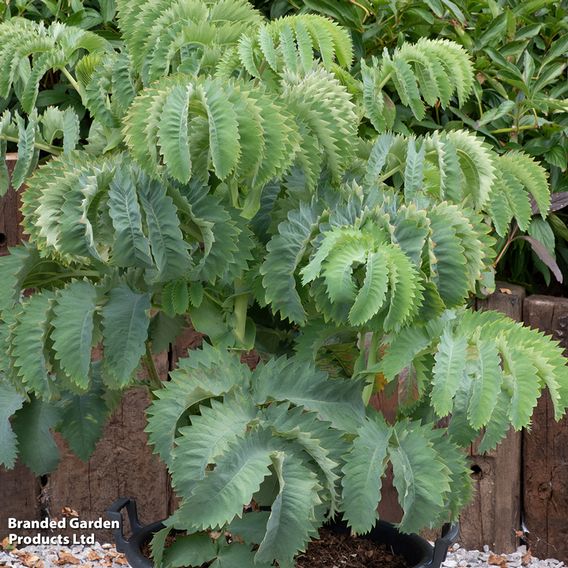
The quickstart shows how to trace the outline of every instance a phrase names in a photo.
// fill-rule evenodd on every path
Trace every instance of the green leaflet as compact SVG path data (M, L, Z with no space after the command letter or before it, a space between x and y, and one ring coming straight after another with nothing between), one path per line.
M148 410L148 425L146 430L149 434L150 442L155 446L155 450L167 465L171 467L173 458L173 450L178 421L189 408L207 399L221 396L247 384L250 376L250 371L235 357L224 350L217 350L205 343L203 349L192 352L191 357L178 361L178 369L171 373L171 380L165 384L164 388L156 392L157 399Z
M0 380L0 464L7 469L12 469L15 465L17 454L17 439L10 422L10 419L15 412L22 408L25 398L14 387L4 380Z
M387 465L387 450L392 431L381 415L377 413L366 419L362 426L358 429L356 438L349 453L345 457L342 482L343 488L343 508L346 519L353 532L361 534L368 532L375 524L377 517L377 505L380 501L382 481Z
M37 123L37 112L34 111L29 117L29 121L26 127L24 120L17 113L15 117L18 128L18 134L19 138L18 145L18 158L12 174L12 185L14 189L19 189L35 166L34 162L39 155L39 153L36 154L34 143L36 135Z
M51 398L55 390L53 379L50 374L51 368L46 347L49 330L49 322L54 300L53 292L45 291L31 296L27 301L23 303L11 335L11 352L13 359L13 363L22 382L29 391L33 392L40 398L47 400Z
M314 366L303 361L282 357L270 361L264 365L257 367L254 374L255 401L259 404L272 400L277 401L289 401L296 405L317 413L325 420L329 421L335 428L349 432L355 432L364 413L364 408L362 398L362 386L358 381L337 379L329 380L326 374L318 370Z
M247 426L256 416L256 410L248 400L243 397L227 394L222 403L212 399L210 408L204 405L200 407L200 414L192 416L191 425L180 429L173 455L173 465L171 471L173 485L180 496L189 496L196 483L205 477L207 467L217 456L222 454L237 437L245 434Z
M60 362L61 367L73 382L80 388L86 390L89 385L89 373L93 340L94 315L97 301L97 289L89 282L85 281L73 282L63 290L58 293L53 310L53 317L51 322L53 329L51 336L56 357Z
M149 243L143 231L142 224L142 217L138 201L136 187L133 177L134 171L130 168L124 166L117 168L110 185L108 194L109 212L115 233L112 251L112 262L120 267L136 266L144 268L152 267L153 263L150 253Z
M497 347L492 341L488 340L479 339L476 343L478 355L474 369L472 379L473 383L472 388L472 393L468 411L468 421L474 428L478 429L487 424L492 416L493 410L498 400L501 389L502 378L501 361Z
M140 359L145 352L145 344L148 334L150 302L150 295L137 293L132 290L124 283L110 291L107 302L102 309L102 316L105 374L112 378L112 386L121 388L127 386L139 364Z
M251 501L253 495L258 489L263 479L270 474L269 467L272 463L271 456L276 449L276 444L267 432L249 432L232 443L227 451L217 459L215 469L207 473L205 477L197 482L193 491L175 514L174 527L190 527L194 530L202 530L212 527L220 527L242 513L243 507Z
M188 120L188 108L193 89L192 85L174 87L165 101L163 114L158 130L158 138L164 161L171 175L181 182L188 182L191 176L191 159L189 143Z
M393 443L389 446L388 453L393 467L394 479L394 485L397 491L399 502L404 512L403 518L397 526L403 532L408 533L415 532L420 527L428 526L445 506L445 495L450 491L450 471L443 462L429 439L428 426L421 426L417 423L404 421L395 424L393 434Z
M313 235L319 225L320 215L315 205L310 206L301 204L299 209L288 213L288 219L279 225L278 232L267 245L268 253L260 271L263 276L263 284L266 291L266 301L271 304L274 311L279 311L283 318L288 318L293 322L304 323L306 319L306 314L300 297L296 289L294 274L299 263L307 250Z
M271 405L266 413L267 423L278 436L288 440L292 440L305 451L316 464L320 474L320 481L327 491L330 501L330 516L334 514L338 506L337 483L339 479L337 470L339 466L340 456L344 453L346 445L337 430L331 429L331 424L320 419L316 413L307 412L301 407L290 408L286 402L277 406Z
M318 491L319 487L316 474L303 464L301 460L284 452L278 452L272 459L274 469L279 481L279 492L271 508L271 512L266 527L266 533L255 556L255 561L269 563L275 558L282 568L293 568L296 551L304 549L314 530L314 526L312 520L314 516L314 508L319 502Z
M191 263L188 251L188 246L184 239L179 225L180 221L177 214L177 210L171 198L167 194L164 186L141 175L138 187L139 196L145 216L148 229L148 237L157 272L153 279L161 282L175 279L188 273Z
M178 536L173 544L168 547L164 555L164 566L168 568L179 568L189 566L198 567L211 560L217 556L217 546L207 534L194 534L185 536Z
M466 359L467 339L463 336L455 336L447 327L442 334L435 358L436 362L433 369L433 387L431 395L432 404L438 416L441 417L447 416L451 411L453 406L452 401L463 378L466 366Z
M20 459L27 466L38 476L49 473L55 469L59 461L59 451L51 432L60 420L60 414L54 405L34 398L30 402L25 404L22 409L17 412L12 424L14 431L17 435Z

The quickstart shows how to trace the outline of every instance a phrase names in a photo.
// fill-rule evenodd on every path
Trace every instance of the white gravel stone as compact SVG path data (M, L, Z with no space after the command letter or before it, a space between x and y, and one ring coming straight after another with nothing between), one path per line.
M442 566L444 568L456 568L456 566L462 568L568 568L564 563L556 559L540 559L533 557L527 558L527 547L524 545L519 546L516 551L508 555L502 554L495 555L503 558L504 562L501 566L493 565L488 562L493 553L488 545L483 546L483 551L473 550L467 550L457 545L453 545L448 553L447 559Z

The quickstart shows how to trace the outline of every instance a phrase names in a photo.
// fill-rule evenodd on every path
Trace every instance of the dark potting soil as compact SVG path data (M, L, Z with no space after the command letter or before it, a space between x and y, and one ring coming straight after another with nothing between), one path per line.
M296 560L296 568L409 568L403 556L394 554L388 545L377 544L368 539L353 537L348 534L340 534L324 527L320 532L320 539L312 541L305 552L299 555ZM143 552L146 556L150 556L149 543L143 546ZM175 541L175 536L169 536L166 542L166 547ZM209 564L205 564L200 568L208 568Z
M379 545L367 539L353 537L348 534L340 534L328 529L321 529L319 540L311 542L306 552L298 556L296 560L296 568L407 568L407 564L403 556L395 555L387 545Z

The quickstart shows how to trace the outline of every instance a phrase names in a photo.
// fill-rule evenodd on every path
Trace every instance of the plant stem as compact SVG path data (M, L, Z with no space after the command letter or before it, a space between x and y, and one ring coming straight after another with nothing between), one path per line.
M59 155L62 151L62 149L56 146L34 142L34 146L38 149L50 153L54 155ZM19 139L16 137L8 136L0 133L0 139L6 140L8 142L13 142L17 144L19 143Z
M150 346L150 342L146 341L146 353L144 357L144 363L146 368L148 372L149 378L151 384L155 390L162 389L163 385L154 362Z
M249 295L250 294L241 292L243 283L241 279L237 279L235 283L234 318L235 318L235 334L239 342L244 345L245 341L246 325Z
M513 241L518 231L518 225L515 225L508 237L504 245L493 264L493 266L495 269L506 252Z
M519 131L528 130L539 129L538 125L523 125L519 126L515 126L508 128L503 128L490 131L493 134L511 133L515 133Z
M71 74L64 65L61 69L62 72L68 80L71 85L77 92L81 97L84 100L82 88L81 87L77 81Z

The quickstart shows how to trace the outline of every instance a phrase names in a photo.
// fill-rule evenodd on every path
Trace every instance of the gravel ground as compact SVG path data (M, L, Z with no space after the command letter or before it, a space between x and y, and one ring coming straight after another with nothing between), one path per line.
M30 546L10 551L0 551L0 566L14 568L63 568L81 565L89 568L123 568L129 565L123 555L117 552L113 546L106 544L101 545L97 544L89 547L77 546L66 547L62 546ZM563 562L552 559L540 560L532 556L525 546L519 547L516 552L508 555L498 555L491 552L487 546L481 551L464 549L455 544L444 563L442 568L566 568Z
M89 568L123 568L128 565L124 555L117 552L113 545L107 544L101 545L97 543L93 546L29 546L9 551L0 549L0 567L51 568L59 568L72 567L80 565Z
M443 565L444 568L538 568L565 568L565 564L560 561L552 559L541 560L532 556L531 552L524 546L518 547L517 551L507 555L503 554L501 555L491 552L486 545L482 551L474 550L467 550L455 544L450 551L446 560Z

